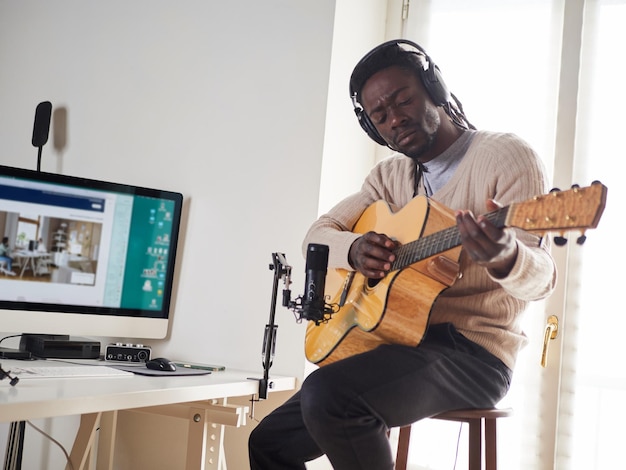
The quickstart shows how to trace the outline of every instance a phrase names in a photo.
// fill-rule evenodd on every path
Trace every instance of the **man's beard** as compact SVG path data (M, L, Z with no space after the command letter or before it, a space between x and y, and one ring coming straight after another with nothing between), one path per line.
M425 143L419 147L410 151L402 152L417 163L422 163L421 158L425 153L433 147L434 142L435 138L435 134L428 134L427 139Z
M420 133L423 140L423 143L416 147L404 149L400 148L396 149L415 161L420 163L420 158L433 147L441 121L439 114L435 108L428 108L426 114L417 132Z

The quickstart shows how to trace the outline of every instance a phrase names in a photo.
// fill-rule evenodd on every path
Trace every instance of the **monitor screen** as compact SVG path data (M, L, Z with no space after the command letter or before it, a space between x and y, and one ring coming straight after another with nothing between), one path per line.
M162 338L167 335L175 260L183 198L180 193L0 166L0 234L3 238L0 247L0 331L18 333L108 336L127 338Z

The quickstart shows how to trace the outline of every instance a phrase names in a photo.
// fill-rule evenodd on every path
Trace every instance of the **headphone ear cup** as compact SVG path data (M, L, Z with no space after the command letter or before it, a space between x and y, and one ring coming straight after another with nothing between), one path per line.
M436 106L444 106L452 100L451 95L445 83L438 67L427 56L427 60L429 64L429 68L427 70L423 70L420 74L424 86L428 94Z
M380 145L387 146L387 143L379 133L367 115L361 107L355 107L354 110L357 117L360 125L370 138Z

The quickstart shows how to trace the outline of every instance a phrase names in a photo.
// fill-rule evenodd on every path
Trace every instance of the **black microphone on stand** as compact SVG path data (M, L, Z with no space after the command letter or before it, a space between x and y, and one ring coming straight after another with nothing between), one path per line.
M32 145L39 148L38 149L37 171L40 171L41 161L42 149L48 140L50 125L52 106L49 101L45 101L38 104L36 108L32 139Z
M283 299L283 305L294 311L297 321L306 320L312 321L317 325L329 321L334 313L338 313L339 305L335 304L327 304L325 296L325 282L327 273L329 246L311 243L307 246L305 274L305 291L303 296L298 296L295 301L290 301L290 291L284 292Z
M269 266L274 272L274 276L269 320L265 327L263 342L263 350L262 354L264 373L263 378L259 379L259 400L267 398L267 390L273 385L269 379L269 370L272 365L275 351L277 326L274 321L278 295L278 286L280 279L284 281L285 287L282 294L282 305L295 312L297 321L304 319L312 321L317 325L330 320L332 314L337 313L340 305L334 304L326 304L325 299L325 283L328 265L328 257L329 249L328 245L309 244L307 248L305 274L305 291L304 296L299 296L295 301L291 301L291 292L289 288L291 281L291 266L288 265L284 253L272 253L273 263ZM254 399L250 402L254 403Z
M326 245L310 243L307 247L305 274L305 288L302 300L301 318L319 323L324 319L325 309L325 282L327 273L328 263L329 247Z

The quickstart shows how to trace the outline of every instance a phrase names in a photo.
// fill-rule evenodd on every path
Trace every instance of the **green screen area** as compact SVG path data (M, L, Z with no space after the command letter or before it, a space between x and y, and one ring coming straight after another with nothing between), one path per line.
M166 271L170 254L170 247L173 219L174 202L160 200L144 197L135 197L133 205L127 256L124 271L121 307L148 310L160 310L163 304L163 296L166 279Z

